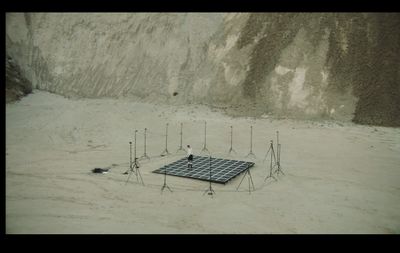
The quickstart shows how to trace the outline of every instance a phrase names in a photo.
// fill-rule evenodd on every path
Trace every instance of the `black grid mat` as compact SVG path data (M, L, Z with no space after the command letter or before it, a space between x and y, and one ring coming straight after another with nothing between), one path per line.
M211 181L210 178L210 161L209 157L195 156L193 158L193 169L187 169L187 159L186 157L174 162L164 166L163 167L153 171L153 173L164 174L176 176L196 179L215 182L216 183L222 183L224 184L230 180L254 165L254 162L249 162L236 160L232 160L219 158L211 158Z

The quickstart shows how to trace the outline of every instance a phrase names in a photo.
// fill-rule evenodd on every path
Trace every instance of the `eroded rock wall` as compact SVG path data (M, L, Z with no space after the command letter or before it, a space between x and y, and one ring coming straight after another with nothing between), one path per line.
M6 56L5 73L5 95L6 103L14 102L20 99L28 94L32 92L32 85L30 81L22 75L21 70L18 65L16 65L14 61L10 56Z
M201 103L224 108L232 115L260 116L264 114L271 114L279 117L352 120L358 123L394 126L400 126L400 15L396 13L182 13L131 13L127 14L67 13L60 14L50 13L7 13L6 18L6 51L15 60L34 87L71 97L127 97L150 102L179 104Z

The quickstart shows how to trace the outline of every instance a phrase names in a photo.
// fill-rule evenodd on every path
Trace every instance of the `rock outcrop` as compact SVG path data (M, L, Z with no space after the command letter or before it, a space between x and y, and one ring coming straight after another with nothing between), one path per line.
M24 96L32 92L32 86L31 82L24 77L21 73L20 68L15 64L13 60L10 56L6 56L6 65L5 63L6 71L6 82L5 93L6 103L14 102L20 99Z

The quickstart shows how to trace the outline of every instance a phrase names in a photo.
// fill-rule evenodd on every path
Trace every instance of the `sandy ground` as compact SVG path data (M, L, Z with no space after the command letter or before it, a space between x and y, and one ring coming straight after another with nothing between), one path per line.
M368 233L400 233L400 129L362 126L346 123L240 118L230 118L218 112L199 106L181 108L139 103L126 100L98 99L69 100L60 96L36 90L19 102L6 105L6 233ZM255 166L250 170L257 190L249 194L246 178L239 191L235 190L241 179L240 175L225 185L212 184L216 194L213 198L202 193L209 187L207 182L176 177L167 177L167 183L174 192L160 191L164 176L150 172L184 156L175 152L179 146L179 125L184 122L183 144L192 144L195 154L199 154L203 145L203 126L207 119L207 145L213 156L226 158L230 145L229 125L233 125L234 133L233 147L238 154L231 157L243 160L249 149L250 125L253 125L253 150L256 155ZM133 175L126 185L127 176L122 174L127 170L129 161L129 141L133 140L134 128L138 129L137 156L143 155L143 130L146 126L149 130L147 138L147 152L151 157L150 161L142 160L140 170L146 186L139 184ZM281 161L285 176L279 176L278 181L264 180L268 173L268 161L263 163L270 139L274 139L278 129L282 146ZM168 149L174 155L159 157L165 147L165 125L170 123ZM111 167L108 174L93 174L90 170L96 167Z

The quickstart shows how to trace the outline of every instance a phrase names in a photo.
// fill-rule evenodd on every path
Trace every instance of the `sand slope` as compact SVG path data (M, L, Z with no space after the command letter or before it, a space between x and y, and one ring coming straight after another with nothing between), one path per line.
M60 96L35 90L32 94L15 103L6 105L6 233L400 233L400 128L369 127L342 123L242 118L230 118L217 111L198 106L181 108L153 105L122 100L102 99L69 100ZM251 170L256 190L249 195L247 181L236 191L241 175L225 185L213 185L216 195L212 198L202 193L209 185L205 182L169 176L167 182L174 192L160 194L164 176L150 172L183 156L175 153L179 145L179 123L184 122L184 144L190 143L197 155L203 146L203 126L205 119L208 125L208 147L214 156L226 157L229 149L229 126L234 125L233 147L239 154L233 158L242 159L249 151L249 126L254 125L253 149L257 157L255 166ZM133 129L138 128L138 156L143 154L143 127L149 128L147 139L147 152L151 157L151 161L141 161L141 172L146 186L140 185L133 176L126 185L127 176L122 174L127 170L129 158L129 141L133 139ZM282 145L282 166L286 176L280 176L277 182L263 180L267 174L267 163L262 163L271 138L275 139L275 130L280 130L280 141ZM175 154L168 157L159 157L164 148L164 134L166 121L170 124L168 150ZM93 174L89 171L96 167L111 167L109 174Z

